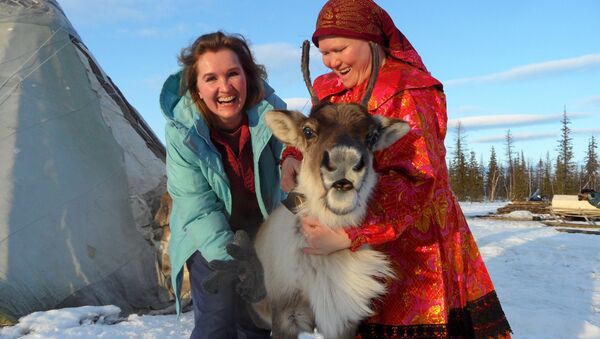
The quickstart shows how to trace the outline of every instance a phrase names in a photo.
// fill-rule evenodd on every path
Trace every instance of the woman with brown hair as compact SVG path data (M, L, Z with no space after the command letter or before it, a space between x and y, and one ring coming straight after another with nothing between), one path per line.
M279 157L282 147L264 123L263 116L268 110L285 108L285 104L266 83L266 73L263 67L255 62L244 37L216 32L201 36L180 54L182 70L168 78L163 86L160 99L161 107L167 120L166 133L167 159L167 189L173 200L173 206L170 221L171 234L169 248L172 271L172 284L175 290L178 313L180 309L179 297L184 263L189 270L195 322L191 338L269 338L269 331L257 328L251 321L244 302L236 292L237 281L224 280L215 295L202 290L202 281L214 271L207 263L214 260L232 260L225 247L232 241L234 232L242 228L252 237L264 218L279 204L281 197L279 186Z

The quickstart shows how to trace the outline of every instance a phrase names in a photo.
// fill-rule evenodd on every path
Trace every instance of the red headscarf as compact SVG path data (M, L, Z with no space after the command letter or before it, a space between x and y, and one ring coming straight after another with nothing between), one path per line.
M371 0L330 0L324 5L319 14L316 25L316 29L312 37L313 43L318 47L320 37L327 36L337 36L372 41L389 49L390 56L410 64L422 70L427 71L419 55L410 43L395 25L388 13Z

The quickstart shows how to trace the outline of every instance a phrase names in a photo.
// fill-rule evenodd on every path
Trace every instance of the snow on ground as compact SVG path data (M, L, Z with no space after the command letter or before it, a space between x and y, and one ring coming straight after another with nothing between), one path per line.
M147 316L130 315L121 322L113 323L119 316L120 309L112 305L107 306L88 306L33 313L19 319L19 324L11 327L0 329L0 338L4 339L21 338L26 339L56 338L54 339L87 338L125 339L134 338L154 339L179 338L189 338L193 325L193 313L189 312L182 315L179 321L175 315Z
M516 339L565 339L576 338L585 339L600 338L600 235L561 233L536 221L502 220L477 217L494 211L506 203L461 203L485 261ZM188 338L193 326L193 315L185 312L179 321L174 315L158 316L143 316L131 315L121 322L113 324L120 311L114 306L87 306L83 307L32 313L22 318L17 326L0 329L0 338L157 338Z

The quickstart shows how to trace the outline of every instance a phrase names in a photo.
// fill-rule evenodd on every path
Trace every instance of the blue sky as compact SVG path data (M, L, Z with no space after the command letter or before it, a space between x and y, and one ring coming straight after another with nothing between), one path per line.
M548 152L553 156L557 147L561 115L565 107L570 118L576 161L582 162L591 136L600 136L600 0L543 0L489 2L472 0L426 1L378 0L378 4L385 8L418 51L432 75L444 83L448 103L449 131L446 142L450 151L455 135L453 126L460 120L464 128L468 148L473 150L487 162L492 145L501 159L505 151L504 138L509 128L513 136L515 149L524 152L526 159L537 161ZM303 40L310 38L317 15L324 1L300 0L273 1L221 0L58 0L73 25L101 66L159 136L163 139L164 121L158 103L160 88L165 78L178 69L176 57L180 50L192 42L198 35L217 30L243 34L249 41L258 61L267 67L270 83L291 107L302 108L308 100L299 69L300 47ZM326 72L320 63L318 54L313 54L312 76Z

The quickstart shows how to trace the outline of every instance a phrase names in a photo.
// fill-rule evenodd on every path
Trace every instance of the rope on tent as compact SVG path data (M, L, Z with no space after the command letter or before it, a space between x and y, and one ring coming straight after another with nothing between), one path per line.
M62 30L62 28L60 28L57 30L52 34L34 51L31 54L23 63L23 64L16 69L14 73L9 76L1 85L0 83L0 89L2 89L7 83L11 78L18 74L18 72L22 70L22 69L29 61L36 54L56 35L58 31Z
M76 37L71 35L71 40L76 48L80 51L87 60L92 72L100 84L105 90L108 96L121 108L124 118L128 121L132 127L145 141L149 149L160 159L165 161L166 157L166 149L162 143L146 122L137 111L127 100L120 90L104 72L99 67L85 45Z
M51 59L65 47L70 44L70 40L66 40L68 41L57 49L50 55L23 77L11 88L7 91L6 96L0 99L0 106L2 106L11 95L14 90L25 80L30 76L38 69ZM19 73L34 55L36 55L53 36L60 30L63 30L61 28L56 31L41 45L30 55L27 59L12 75L8 77L2 85L0 85L0 89L3 89L9 81Z

